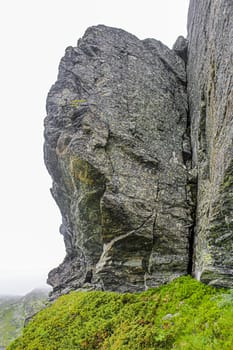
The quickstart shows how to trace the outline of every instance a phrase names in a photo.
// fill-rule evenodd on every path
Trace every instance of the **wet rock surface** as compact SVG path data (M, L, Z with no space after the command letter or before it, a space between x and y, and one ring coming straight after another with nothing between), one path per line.
M185 63L182 57L185 51L183 39L177 44L174 50L170 50L160 42L153 39L140 40L123 30L101 26L88 28L76 47L69 47L60 63L58 79L49 92L47 102L47 116L45 120L45 162L53 181L52 194L61 211L62 221L60 232L64 237L66 256L63 263L57 268L50 272L48 280L54 289L53 297L73 289L100 289L121 291L139 291L151 286L156 286L188 272L189 259L190 229L193 223L192 213L193 209L189 176L191 151L188 131L186 81Z
M197 278L204 282L218 286L233 287L233 142L233 51L232 47L233 37L233 1L225 0L216 1L204 0L197 1L191 0L190 3L188 25L188 38L189 42L187 70L193 156L193 167L198 177L197 216L194 255L194 271Z

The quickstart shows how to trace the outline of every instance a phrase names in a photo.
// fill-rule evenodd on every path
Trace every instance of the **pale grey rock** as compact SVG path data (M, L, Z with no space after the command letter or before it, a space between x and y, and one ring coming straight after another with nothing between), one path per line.
M184 36L179 36L176 41L172 48L178 56L180 56L187 64L188 52L188 40L183 37Z
M60 63L58 79L49 92L47 102L47 116L45 120L45 163L53 179L52 194L60 209L62 217L60 231L64 238L67 253L64 262L57 268L50 272L48 280L54 289L53 298L72 289L100 289L121 291L139 291L149 287L159 285L187 273L190 262L190 249L189 244L193 219L192 215L193 205L189 183L190 162L191 152L187 116L186 74L184 59L157 40L149 39L141 41L134 36L120 29L102 26L90 27L79 41L77 47L69 47Z
M194 253L194 275L202 281L216 286L233 287L233 141L233 44L233 2L228 0L211 1L207 0L190 0L188 27L188 66L187 70L189 103L190 109L193 162L193 167L197 173L198 179L197 212L196 231Z

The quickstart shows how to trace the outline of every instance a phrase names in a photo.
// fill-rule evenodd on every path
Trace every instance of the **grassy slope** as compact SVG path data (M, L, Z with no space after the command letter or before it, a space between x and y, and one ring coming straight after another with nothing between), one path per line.
M25 320L28 316L32 315L43 307L44 307L47 300L47 296L48 292L41 290L35 290L23 297L6 296L6 297L1 296L0 299L0 346L5 346L21 334L24 324Z
M17 337L20 333L20 329L22 329L23 323L22 317L21 316L23 312L23 307L19 297L1 297L0 300L0 346L4 346Z
M226 350L233 349L233 291L218 290L200 283L190 277L182 277L165 286L138 294L121 294L106 292L74 292L66 296L62 296L52 305L38 313L25 329L22 336L12 343L7 350L72 350L76 349L89 350L139 350L143 349L150 350L159 349Z

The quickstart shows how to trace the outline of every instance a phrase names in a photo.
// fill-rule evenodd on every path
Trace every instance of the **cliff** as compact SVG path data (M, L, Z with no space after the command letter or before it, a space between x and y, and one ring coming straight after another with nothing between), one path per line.
M88 29L76 48L68 48L59 68L58 80L49 93L47 103L45 158L48 169L53 178L52 193L62 213L63 221L60 230L64 237L67 255L63 264L49 274L49 282L56 289L71 287L76 289L84 286L121 291L130 291L143 290L146 286L158 285L187 272L189 261L189 228L192 222L190 215L191 210L189 193L187 193L188 163L190 152L187 130L187 104L185 62L178 56L161 43L152 39L142 41L120 29L97 26ZM187 147L187 160L184 154Z
M196 226L194 253L194 271L197 278L207 283L219 286L233 287L233 142L233 52L232 48L233 30L233 2L226 0L216 1L206 0L198 1L192 0L190 3L188 23L188 29L189 49L187 75L188 79L188 86L189 106L191 121L192 149L193 156L192 161L193 167L196 171L198 179Z
M190 1L188 41L179 36L172 51L155 39L140 40L123 30L102 26L90 27L78 42L77 47L69 47L60 63L58 79L49 92L47 102L47 116L45 120L45 163L53 181L52 194L60 209L62 217L60 232L63 236L66 248L66 257L59 267L50 272L48 281L53 287L53 297L74 289L98 289L120 291L139 291L168 282L176 277L190 273L207 283L229 287L233 285L232 230L232 136L232 51L229 44L232 37L232 5L226 0L216 1Z

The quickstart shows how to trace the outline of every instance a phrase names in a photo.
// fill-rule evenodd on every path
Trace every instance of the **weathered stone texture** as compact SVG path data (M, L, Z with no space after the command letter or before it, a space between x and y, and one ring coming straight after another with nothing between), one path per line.
M54 288L54 295L65 292L73 288L98 288L121 291L138 291L150 286L155 286L187 273L189 258L189 245L192 203L187 185L191 151L187 129L187 105L185 64L181 57L158 41L151 39L141 41L134 36L122 30L101 26L89 28L76 47L69 47L60 63L58 80L50 90L47 101L47 117L45 121L45 162L53 180L52 194L60 209L62 216L62 224L60 230L64 237L67 254L63 263L49 274L49 282Z
M191 0L189 9L188 30L189 47L188 52L188 67L187 72L190 113L194 172L196 171L198 178L197 215L195 247L195 262L194 267L195 275L204 282L219 286L233 287L233 44L233 2L229 0Z

